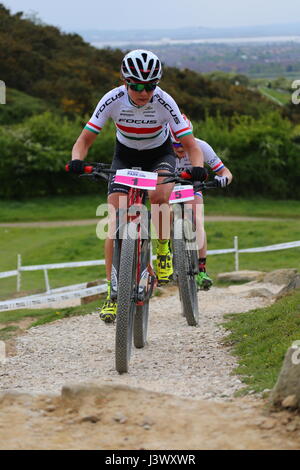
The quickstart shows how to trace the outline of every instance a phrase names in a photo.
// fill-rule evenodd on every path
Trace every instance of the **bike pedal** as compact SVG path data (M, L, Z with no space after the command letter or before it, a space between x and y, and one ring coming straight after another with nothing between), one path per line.
M162 281L158 281L157 287L162 287L168 284L169 282L169 280L164 281L164 280Z
M201 288L201 290L208 291L212 285L212 283L210 282L205 282Z
M109 324L114 324L116 320L116 317L113 318L109 317L111 318L106 318L104 319L104 323Z

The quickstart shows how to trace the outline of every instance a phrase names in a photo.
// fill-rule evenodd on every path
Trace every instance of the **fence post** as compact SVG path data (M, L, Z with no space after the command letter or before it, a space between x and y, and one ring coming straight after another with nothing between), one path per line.
M17 292L20 292L21 290L21 269L22 261L21 254L18 254L17 257Z
M44 275L46 288L46 292L48 293L52 292L51 291L49 280L48 273L47 269L44 269Z
M238 271L239 269L239 259L238 242L238 236L235 236L234 238L234 242L235 258L235 271Z

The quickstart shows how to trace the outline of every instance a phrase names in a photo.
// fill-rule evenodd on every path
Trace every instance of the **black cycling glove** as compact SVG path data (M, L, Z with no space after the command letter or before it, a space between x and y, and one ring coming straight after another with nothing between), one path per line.
M190 171L192 178L193 181L198 181L203 182L207 180L208 176L208 172L206 168L200 167L192 167L190 170Z
M77 174L83 174L84 172L85 163L84 161L79 159L75 159L68 162L69 172Z

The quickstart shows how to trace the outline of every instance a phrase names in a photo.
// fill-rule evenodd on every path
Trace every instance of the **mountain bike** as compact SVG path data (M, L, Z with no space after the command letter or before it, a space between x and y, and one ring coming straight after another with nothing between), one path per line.
M114 175L116 183L118 177L121 183L129 187L127 210L119 209L116 213L116 224L114 238L111 284L111 300L117 302L115 349L115 363L116 369L120 374L128 371L133 342L136 348L142 348L146 345L149 313L149 301L157 284L157 279L151 264L152 256L150 221L150 213L147 209L145 202L147 193L146 189L150 189L149 184L156 186L156 181L151 183L149 176L155 179L162 174L144 172L136 168L124 170L112 170L109 165L101 163L86 163L83 176L88 176L94 179L108 181L110 175Z
M198 303L196 277L199 272L198 253L198 247L196 237L196 225L194 213L191 208L187 208L185 202L190 199L193 199L195 192L218 187L218 183L214 181L191 183L188 179L190 176L185 172L180 171L166 178L162 184L173 182L182 186L175 186L173 193L173 198L172 211L171 250L173 254L173 267L174 271L173 278L178 286L183 315L184 315L189 326L197 326L199 319L199 308Z

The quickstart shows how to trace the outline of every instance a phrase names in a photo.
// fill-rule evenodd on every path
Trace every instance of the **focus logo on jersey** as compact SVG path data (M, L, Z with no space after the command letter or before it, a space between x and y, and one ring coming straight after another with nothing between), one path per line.
M116 95L106 100L104 104L103 103L97 112L95 116L97 117L95 118L99 118L100 113L102 113L107 106L108 106L119 98L122 98L120 97L124 96L124 92L122 91Z
M156 98L157 98L158 102L164 106L170 113L173 118L175 123L178 124L180 123L180 120L177 114L175 113L174 112L173 108L167 102L161 98L159 94L157 94L153 96Z
M157 124L157 120L140 120L128 119L122 118L117 121L122 122L124 122L134 124Z

